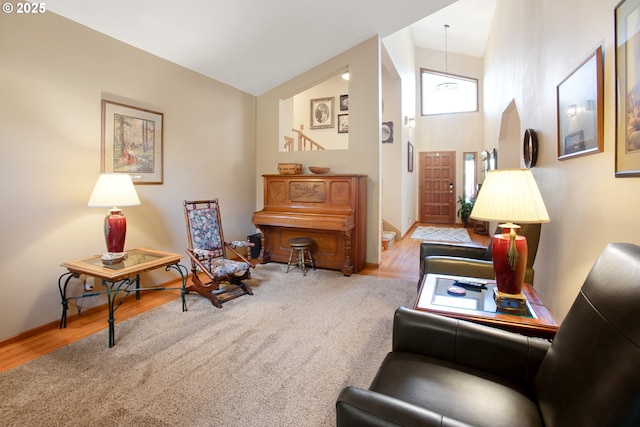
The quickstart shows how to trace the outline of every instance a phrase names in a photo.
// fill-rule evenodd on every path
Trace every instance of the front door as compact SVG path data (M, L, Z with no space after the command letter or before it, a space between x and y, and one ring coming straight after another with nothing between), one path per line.
M419 156L419 188L420 222L427 223L436 223L453 224L455 221L455 202L454 198L455 192L455 151L447 151L445 152L421 152Z

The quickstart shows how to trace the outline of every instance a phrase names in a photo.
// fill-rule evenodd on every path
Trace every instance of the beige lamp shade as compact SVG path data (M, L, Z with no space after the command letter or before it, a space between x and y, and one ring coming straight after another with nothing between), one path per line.
M139 205L140 201L130 176L126 174L104 173L99 176L89 200L88 207L108 207L106 208L129 206Z
M551 222L538 187L531 171L527 169L505 169L489 171L483 183L473 207L470 217L477 220L517 223L542 223Z

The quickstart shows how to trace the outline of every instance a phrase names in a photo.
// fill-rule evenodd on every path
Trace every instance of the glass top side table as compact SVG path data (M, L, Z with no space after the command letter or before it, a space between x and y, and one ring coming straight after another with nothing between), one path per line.
M182 255L145 248L134 248L127 251L127 258L121 262L113 265L104 265L100 255L98 255L62 263L61 266L69 270L58 278L58 283L62 306L62 314L60 322L60 328L66 327L67 313L69 300L83 298L102 294L106 294L108 302L109 321L109 348L115 344L115 323L114 312L131 292L135 292L137 300L139 299L141 290L181 290L182 310L187 311L185 299L188 269L179 263ZM172 269L178 272L181 278L181 288L155 287L151 288L140 288L140 273L164 267L167 272ZM71 278L78 278L82 274L100 279L105 290L86 293L72 297L67 297L67 287ZM117 295L123 293L124 297L116 301Z

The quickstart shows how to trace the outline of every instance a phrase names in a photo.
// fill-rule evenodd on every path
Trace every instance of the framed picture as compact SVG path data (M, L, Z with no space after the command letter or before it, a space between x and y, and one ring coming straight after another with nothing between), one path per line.
M336 117L338 117L338 133L348 133L349 128L348 115L349 114L340 114Z
M603 132L604 114L603 97L604 91L602 46L598 48L564 80L557 87L558 152L558 159L563 160L569 158L603 151Z
M414 149L413 145L409 140L408 143L408 172L413 172L414 160Z
M349 108L349 98L348 94L346 95L340 95L340 111L347 111Z
M383 122L381 128L381 135L382 143L393 143L393 122Z
M640 28L640 0L626 0L619 3L615 10L615 32L616 106L616 120L615 177L640 177L640 70Z
M311 112L310 123L310 129L334 128L334 109L335 97L328 97L324 98L311 99L310 114Z
M103 100L102 105L102 158L101 171L109 173L122 173L129 174L135 184L162 184L163 180L163 113L156 112L135 107Z

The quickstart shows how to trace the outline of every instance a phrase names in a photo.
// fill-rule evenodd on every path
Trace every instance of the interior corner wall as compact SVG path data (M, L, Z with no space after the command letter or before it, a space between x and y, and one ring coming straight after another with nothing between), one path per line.
M401 236L405 235L417 219L418 211L418 192L417 188L418 180L415 132L416 129L412 129L404 122L404 118L415 118L418 114L416 110L417 88L416 83L417 75L415 58L416 50L410 30L406 28L384 38L383 42L386 61L390 63L389 68L393 67L400 80L399 92L401 99L401 106L399 117L401 129L397 129L397 133L402 135L400 142L400 156L395 160L392 168L383 167L383 181L388 175L397 176L400 180L398 186L386 192L383 196L389 191L397 192L400 202L398 207L391 206L385 198L383 202L383 215L386 220L388 210L393 208L394 216L394 224L400 231ZM413 160L414 168L413 172L408 170L408 141L414 145L414 151Z
M331 173L350 173L367 175L367 263L378 264L380 259L380 194L381 190L380 173L381 68L380 51L380 40L376 35L347 51L304 73L257 98L257 170L255 200L258 210L264 206L263 180L262 175L277 173L277 164L284 162L302 163L305 168L309 166L331 166ZM340 150L280 152L278 148L279 144L279 102L326 79L347 67L350 73L349 88L349 149Z
M628 242L640 244L640 232L634 212L640 211L640 198L636 197L640 183L640 178L615 178L615 84L614 9L619 0L590 1L570 0L559 2L552 0L498 0L494 19L485 56L485 146L490 149L498 138L503 110L514 100L521 122L520 137L528 127L536 131L539 143L538 164L532 169L552 221L543 225L539 249L534 266L536 272L534 286L559 322L564 318L597 257L609 242ZM557 157L556 87L601 44L604 55L604 152L560 161Z
M104 253L103 220L107 210L87 207L88 198L100 172L101 146L101 98L164 113L163 158L163 185L136 185L141 205L123 209L128 219L126 248L147 247L183 254L187 244L182 204L183 199L220 198L225 235L228 240L242 239L253 232L251 216L255 208L255 97L127 45L50 12L26 17L14 14L0 16L0 137L4 151L0 159L0 173L3 181L2 242L0 253L0 341L61 318L61 304L57 280L66 270L59 266L62 262ZM175 280L176 274L159 271L141 275L141 286L148 286ZM103 303L102 296L83 299L84 309ZM70 295L82 293L82 283L73 280L69 287ZM77 312L72 301L69 314Z

